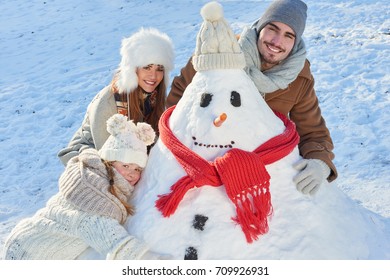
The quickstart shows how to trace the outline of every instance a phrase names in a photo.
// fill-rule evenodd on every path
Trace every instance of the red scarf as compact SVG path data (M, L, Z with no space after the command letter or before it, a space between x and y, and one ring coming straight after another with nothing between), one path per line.
M232 219L241 226L248 243L258 239L258 235L268 233L268 218L272 213L271 196L269 191L270 177L264 165L273 163L289 154L299 142L299 137L295 128L295 124L282 114L274 112L283 121L286 128L283 133L272 138L251 152L234 148L228 151L221 157L216 158L214 162L207 161L181 143L172 132L169 127L169 119L175 106L167 109L162 115L159 123L160 137L165 146L170 150L186 172L187 175L179 179L171 188L171 193L160 195L155 206L160 210L164 217L168 217L174 213L187 191L195 187L201 187L205 185L218 186L225 185L227 195L236 207L237 216Z

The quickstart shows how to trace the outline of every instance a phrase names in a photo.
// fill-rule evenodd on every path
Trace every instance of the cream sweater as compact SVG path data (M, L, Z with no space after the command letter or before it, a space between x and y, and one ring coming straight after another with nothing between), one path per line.
M101 162L96 150L88 149L81 153L79 157L74 157L68 164L60 180L60 192L51 198L43 209L39 210L33 217L22 220L12 231L5 243L3 259L13 259L44 260L51 259L64 260L75 259L87 249L91 247L108 259L140 259L147 251L146 246L141 242L129 234L121 224L126 216L124 207L119 200L108 192L108 181L103 163ZM131 194L132 187L116 172L115 181L119 187L118 191L126 198Z

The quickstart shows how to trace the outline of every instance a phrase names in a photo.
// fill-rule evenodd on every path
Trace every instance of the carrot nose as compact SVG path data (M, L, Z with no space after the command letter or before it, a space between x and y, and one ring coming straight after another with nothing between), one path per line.
M220 127L227 118L227 115L224 113L221 114L221 115L216 118L213 122L213 123L216 127Z

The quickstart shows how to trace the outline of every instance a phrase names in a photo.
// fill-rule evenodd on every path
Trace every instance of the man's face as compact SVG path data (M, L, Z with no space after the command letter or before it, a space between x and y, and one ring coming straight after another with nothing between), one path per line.
M295 34L292 28L285 24L280 22L270 22L260 31L259 38L257 44L258 50L262 58L262 70L269 69L276 65L286 58L290 53L294 45L295 41Z

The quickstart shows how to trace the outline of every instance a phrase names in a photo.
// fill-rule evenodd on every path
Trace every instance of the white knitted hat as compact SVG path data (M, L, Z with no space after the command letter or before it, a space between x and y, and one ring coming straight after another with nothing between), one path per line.
M107 122L107 131L111 134L99 151L100 158L110 161L120 161L126 163L134 163L143 168L146 166L148 156L147 153L147 146L153 143L156 135L153 129L149 124L140 122L136 126L132 120L128 121L126 117L120 114L114 114Z
M212 1L203 6L200 12L204 20L197 36L196 49L192 61L195 71L201 71L215 69L243 69L245 66L245 58L242 52L235 36L229 25L223 16L223 8L218 2Z
M119 75L116 85L120 93L129 93L138 87L138 78L136 72L137 67L143 67L152 64L164 65L164 81L166 88L168 88L169 82L169 73L174 67L174 51L172 42L168 35L159 31L154 28L144 29L146 28L141 28L138 32L127 38L123 39L120 51L122 57L119 67Z

